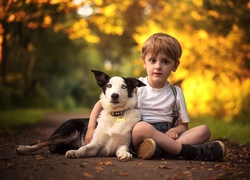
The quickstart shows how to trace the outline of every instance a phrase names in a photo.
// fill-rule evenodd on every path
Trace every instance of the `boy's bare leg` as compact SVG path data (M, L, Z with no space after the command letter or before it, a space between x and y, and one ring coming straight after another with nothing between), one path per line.
M200 126L195 127L188 130L182 133L181 135L176 141L181 143L182 144L193 144L191 145L197 144L201 144L208 141L210 138L211 133L208 127L209 126L204 125L200 125Z

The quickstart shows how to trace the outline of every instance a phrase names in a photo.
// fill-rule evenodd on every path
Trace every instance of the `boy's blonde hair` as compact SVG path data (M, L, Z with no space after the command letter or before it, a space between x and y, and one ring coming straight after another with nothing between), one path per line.
M165 54L173 60L177 62L180 58L182 53L182 48L180 44L177 39L167 34L161 33L155 33L148 38L143 45L142 50L142 54L141 56L144 61L145 57L148 53L152 53L153 56L155 56L160 52Z

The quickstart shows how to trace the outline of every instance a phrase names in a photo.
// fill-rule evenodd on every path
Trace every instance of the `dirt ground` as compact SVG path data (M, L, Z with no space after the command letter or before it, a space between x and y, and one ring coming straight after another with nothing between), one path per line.
M47 148L44 148L36 152L29 155L17 155L15 152L16 145L23 144L29 144L46 138L50 136L58 125L69 118L83 117L83 114L71 115L66 114L54 115L52 114L47 117L45 122L43 123L31 126L26 126L15 130L13 134L0 134L0 179L3 180L21 179L33 180L48 179L52 180L63 179L71 180L84 179L106 179L111 180L120 179L135 179L139 180L154 179L224 179L250 179L250 146L246 146L232 143L226 140L222 140L225 144L227 148L227 154L223 162L219 162L187 161L186 160L170 159L165 158L154 160L143 160L135 158L131 161L127 162L120 162L114 157L99 157L79 159L66 159L63 155L51 154L49 153Z

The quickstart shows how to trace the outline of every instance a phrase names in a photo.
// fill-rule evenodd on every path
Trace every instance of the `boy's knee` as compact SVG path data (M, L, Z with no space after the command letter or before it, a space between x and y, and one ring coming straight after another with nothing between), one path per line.
M211 135L211 132L208 126L206 125L200 125L201 131L202 133L203 131L204 137L208 140L209 140Z
M135 137L142 137L146 135L150 134L150 132L152 129L151 125L145 122L141 121L142 122L138 122L134 127L132 131L132 136Z

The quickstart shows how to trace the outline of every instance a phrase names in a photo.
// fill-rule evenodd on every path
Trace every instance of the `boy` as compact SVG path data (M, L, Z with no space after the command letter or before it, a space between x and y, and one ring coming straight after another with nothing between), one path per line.
M138 122L134 127L132 131L132 147L133 151L138 152L138 157L144 159L150 159L158 157L162 152L169 154L183 157L192 160L218 161L223 159L225 155L225 145L220 141L218 141L202 144L210 139L210 129L205 125L201 125L188 130L189 119L184 98L182 91L179 87L175 87L177 94L176 98L179 115L176 126L172 127L173 115L172 109L176 100L169 82L167 80L171 73L176 71L179 65L182 52L181 46L175 38L167 34L161 33L156 33L149 37L145 42L142 49L142 57L144 64L144 68L146 71L148 76L144 78L138 78L147 85L147 86L138 89L137 93L138 99L138 109L141 113L142 117L142 121ZM90 121L85 139L85 143L89 143L95 128L97 117L102 108L100 102L97 102L90 115Z

